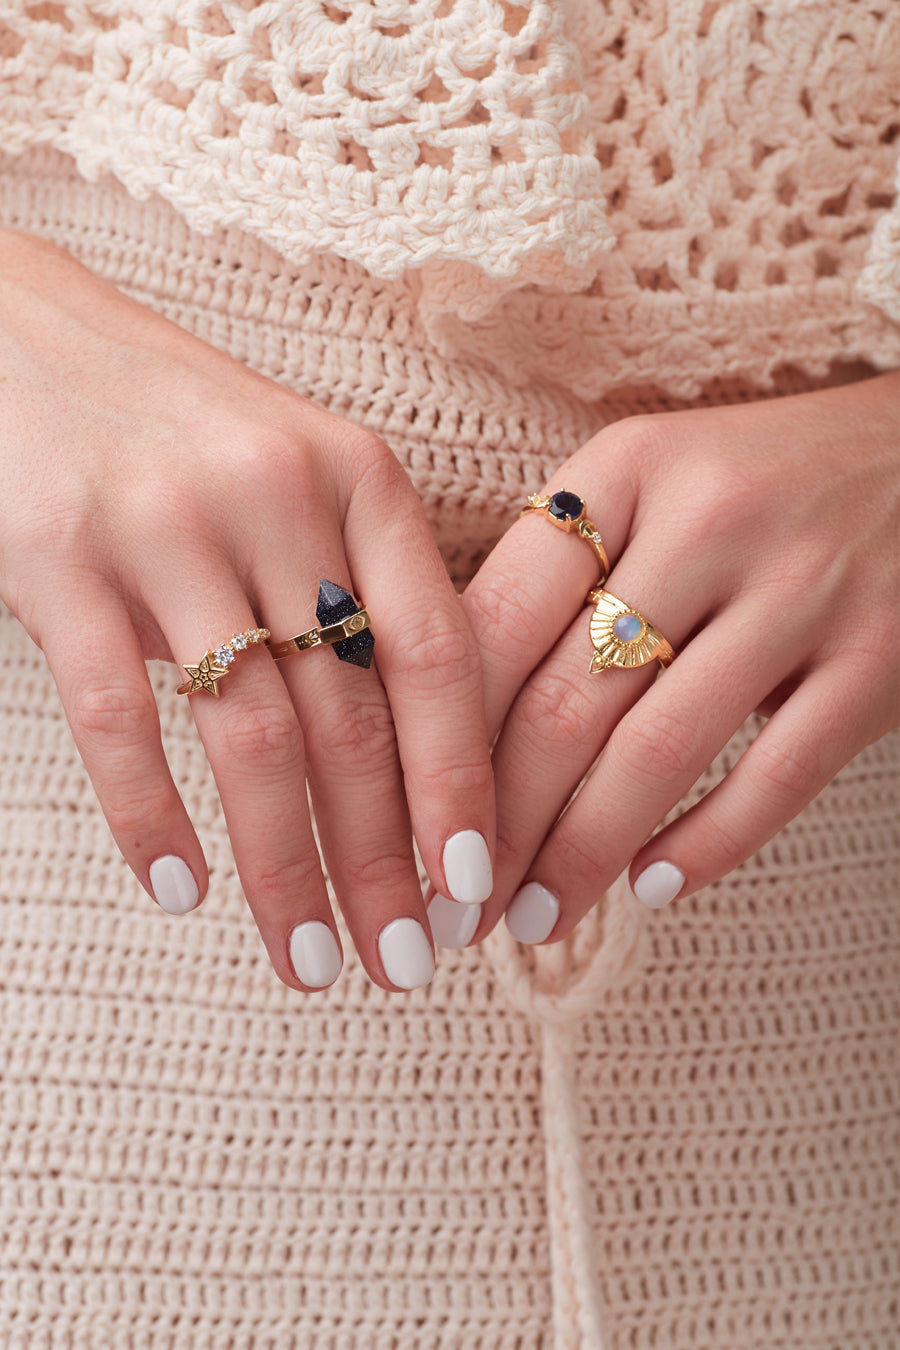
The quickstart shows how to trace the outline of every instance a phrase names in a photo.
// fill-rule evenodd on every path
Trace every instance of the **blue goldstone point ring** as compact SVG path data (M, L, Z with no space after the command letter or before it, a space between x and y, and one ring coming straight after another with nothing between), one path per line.
M322 645L330 645L339 659L367 669L371 666L374 644L370 616L364 607L358 605L352 594L335 583L322 578L319 588L316 615L320 626L286 640L269 644L271 655L277 660L294 653Z

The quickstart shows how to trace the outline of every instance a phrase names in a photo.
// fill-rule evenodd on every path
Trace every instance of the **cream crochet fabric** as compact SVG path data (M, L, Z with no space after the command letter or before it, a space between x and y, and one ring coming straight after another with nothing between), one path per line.
M898 737L868 749L758 857L703 895L650 917L617 888L566 943L535 955L497 934L477 952L442 953L433 985L403 998L374 989L354 961L328 994L302 999L274 980L243 902L203 753L168 669L154 672L170 759L212 866L209 901L182 922L158 914L119 861L68 736L44 662L9 615L0 612L0 1344L20 1350L370 1350L898 1350L900 1321ZM821 383L834 361L897 365L897 215L889 208L898 113L898 9L882 4L364 4L272 4L28 5L7 1L1 11L0 132L0 222L55 238L99 273L223 349L386 436L417 483L453 569L463 575L525 495L605 419L641 409L746 396ZM453 163L428 164L422 192L442 190L450 216L418 209L412 182L358 156L381 109L401 159L407 131L431 150L428 117L452 119ZM546 201L517 179L516 141L558 190ZM393 52L414 69L413 94L398 118ZM471 71L465 18L493 56L492 72ZM749 726L690 794L689 805L742 751ZM278 121L298 142L281 166L264 135ZM503 117L523 73L537 114ZM434 72L461 103L438 114ZM514 44L530 23L542 36L534 56ZM233 113L224 136L207 136L217 109ZM170 74L182 68L198 88L188 100ZM333 243L303 233L311 211ZM481 152L477 172L454 156Z
M7 151L47 143L73 154L86 178L111 169L136 196L162 195L200 231L234 223L297 265L328 251L389 279L415 268L430 336L447 354L465 352L519 385L540 378L594 401L621 384L660 387L689 400L701 396L711 367L764 389L793 365L820 379L833 361L863 359L888 368L900 361L899 337L858 297L863 295L896 315L900 219L890 183L900 135L900 13L892 1L711 0L263 0L156 0L74 0L73 4L7 0L0 14L0 125ZM878 214L883 214L860 291L853 293ZM574 305L559 290L583 292Z

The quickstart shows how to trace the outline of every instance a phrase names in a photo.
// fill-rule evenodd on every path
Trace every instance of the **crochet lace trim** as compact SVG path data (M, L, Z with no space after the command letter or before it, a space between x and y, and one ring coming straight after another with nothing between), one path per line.
M282 0L223 0L219 3L82 0L51 4L12 0L0 21L0 78L5 146L14 151L42 141L74 154L81 172L92 180L111 169L138 198L159 192L202 231L237 223L298 264L329 250L384 278L441 263L439 289L466 310L484 308L505 283L535 280L568 290L589 283L599 256L613 241L605 216L589 113L561 0Z

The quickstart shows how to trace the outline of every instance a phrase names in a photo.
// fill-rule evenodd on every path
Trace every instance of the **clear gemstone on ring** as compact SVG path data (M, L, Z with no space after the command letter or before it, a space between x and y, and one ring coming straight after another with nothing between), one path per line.
M635 614L625 614L618 616L613 625L614 636L623 643L632 643L641 637L644 626L642 620Z
M214 659L217 665L222 666L227 666L231 664L235 658L235 654L230 645L222 644L214 653Z
M235 635L230 639L230 646L236 650L244 650L248 645L248 641L247 636L243 633Z

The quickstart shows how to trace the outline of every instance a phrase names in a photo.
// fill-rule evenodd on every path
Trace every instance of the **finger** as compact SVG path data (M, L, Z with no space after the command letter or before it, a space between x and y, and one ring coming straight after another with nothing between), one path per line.
M537 511L522 516L501 539L463 595L463 605L482 654L488 733L493 741L520 688L554 648L583 608L587 592L598 584L601 565L595 552L575 534L566 534ZM636 505L636 488L621 469L601 482L597 474L604 465L594 466L589 475L586 465L563 465L544 490L547 495L566 489L576 491L586 504L586 515L600 531L610 558L614 561L624 547Z
M660 908L674 899L684 897L721 878L759 850L827 785L858 748L858 695L846 681L836 679L831 662L815 669L768 723L724 779L697 804L654 837L635 857L629 873L634 894L649 908Z
M791 643L802 639L787 633L748 664L745 651L759 632L756 605L748 601L702 630L678 655L670 669L618 720L600 757L580 791L553 828L528 871L528 883L538 883L541 891L520 888L505 915L511 932L527 941L557 940L567 935L608 886L621 874L661 819L677 805L761 700L785 676L785 663L797 662ZM543 914L546 931L541 932L538 914Z
M484 932L509 905L528 866L616 726L653 683L660 669L656 661L633 670L613 669L591 673L592 647L589 619L594 609L583 608L569 629L524 686L508 714L494 751L498 817L497 871L494 894L486 910ZM677 648L705 617L714 599L703 582L700 558L682 574L677 589L661 577L654 557L647 556L646 546L632 544L610 578L610 589L656 624ZM661 683L671 680L671 670L661 676Z
M99 577L95 584L83 583L76 598L64 597L58 620L47 623L43 648L54 677L77 746L118 847L146 890L166 913L182 915L197 907L208 886L208 872L202 849L174 783L164 754L157 707L133 623L120 598ZM74 612L90 616L82 631L88 640L73 639L70 617Z
M275 972L290 987L321 988L336 978L341 962L340 945L325 887L307 803L303 736L284 684L263 642L238 650L218 684L218 698L202 691L189 695L192 711L218 788L243 889ZM218 569L208 554L202 571L196 565L188 588L181 582L182 605L173 614L162 596L180 593L174 584L163 585L152 606L173 652L196 669L207 648L218 648L232 636L258 627L243 592L223 559Z
M491 892L495 824L493 780L485 721L480 659L477 646L415 495L400 466L390 457L352 498L343 528L348 565L376 622L376 662L390 701L414 832L426 871L437 889L463 903L481 903Z
M339 659L335 647L322 646L285 657L278 664L305 732L309 774L320 841L329 876L361 959L372 979L386 989L412 989L428 982L434 973L434 955L413 851L412 834L390 706L376 668L363 668ZM332 546L299 545L297 559L259 583L277 636L292 636L316 625L317 580L312 580L310 554L328 571L327 580L352 593L335 520Z

